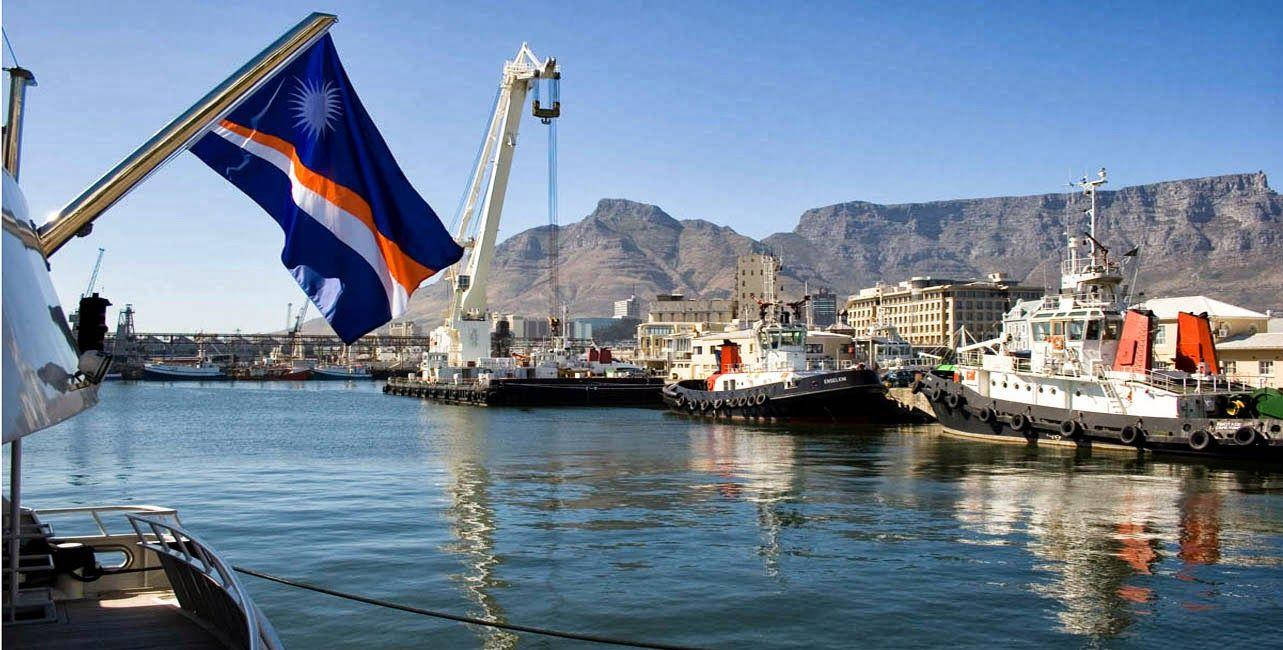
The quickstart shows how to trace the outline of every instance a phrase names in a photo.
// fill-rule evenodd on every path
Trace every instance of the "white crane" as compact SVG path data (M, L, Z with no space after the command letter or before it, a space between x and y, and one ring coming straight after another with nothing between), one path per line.
M490 355L490 320L487 307L487 285L517 137L526 98L531 89L536 89L531 113L547 123L560 115L559 89L560 72L555 58L539 59L524 42L513 60L505 62L501 82L494 109L473 174L465 193L456 239L465 250L465 258L448 272L446 279L453 288L452 302L444 323L430 334L430 350L447 354L447 364L457 367ZM539 86L540 82L548 84L550 106L540 105Z
M82 299L93 294L100 272L105 249L100 247L98 250L96 262L94 266L86 289L82 294Z

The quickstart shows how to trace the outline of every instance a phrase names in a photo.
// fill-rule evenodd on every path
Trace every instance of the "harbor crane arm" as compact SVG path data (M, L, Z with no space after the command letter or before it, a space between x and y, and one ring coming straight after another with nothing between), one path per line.
M105 249L100 247L98 250L97 258L94 266L86 289L82 294L82 298L92 295L98 279L105 251Z
M467 263L456 266L457 271L449 277L454 281L451 319L485 319L487 287L492 259L523 110L528 93L539 79L557 80L560 74L555 58L539 59L524 42L513 60L505 62L499 94L479 159L468 186L465 202L456 238L467 251ZM554 103L551 108L536 104L532 109L535 115L544 119L556 118L559 112L559 103ZM474 222L476 235L470 238Z

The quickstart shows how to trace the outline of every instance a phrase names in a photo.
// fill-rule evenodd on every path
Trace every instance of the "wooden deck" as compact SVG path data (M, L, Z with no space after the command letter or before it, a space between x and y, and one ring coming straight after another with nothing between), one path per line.
M55 622L24 625L5 625L3 632L3 646L10 648L26 648L114 650L153 648L167 648L201 650L226 648L220 640L186 615L180 608L171 591L150 591L146 592L119 592L107 595L98 600L71 601L58 605L59 620Z

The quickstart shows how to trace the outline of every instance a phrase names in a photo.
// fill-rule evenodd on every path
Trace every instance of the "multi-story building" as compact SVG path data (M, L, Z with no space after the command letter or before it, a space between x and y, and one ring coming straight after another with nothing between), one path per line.
M833 292L826 289L821 289L811 295L810 305L811 323L812 327L819 329L826 328L838 322L838 302L837 297Z
M495 315L491 318L496 325L499 320L507 320L513 337L518 339L537 340L549 339L549 325L547 317L539 316L529 316L513 314Z
M641 309L640 302L635 295L630 295L628 299L619 300L614 302L614 318L629 318L641 320Z
M894 285L879 284L849 297L845 306L846 322L858 332L876 325L891 325L916 348L954 348L962 343L963 328L970 339L981 340L999 335L1003 314L1018 301L1042 298L1045 292L1041 287L1020 286L1011 282L1003 274L993 273L985 280L969 281L915 277Z
M659 294L651 305L647 320L651 322L687 322L728 323L735 318L736 301L729 299L686 299L683 294Z
M757 300L770 293L779 294L778 274L781 266L779 259L771 254L754 254L741 255L737 259L734 294L737 305L735 316L745 322L751 322L759 316Z
M416 327L413 321L405 320L407 321L398 321L392 322L389 326L389 334L392 336L405 336L407 337L416 335Z

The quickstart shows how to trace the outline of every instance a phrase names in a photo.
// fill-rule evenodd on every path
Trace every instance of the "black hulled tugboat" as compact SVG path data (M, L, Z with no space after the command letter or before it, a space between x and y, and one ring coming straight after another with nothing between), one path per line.
M999 337L959 348L952 379L929 374L913 386L927 395L940 422L949 432L1012 442L1146 450L1279 461L1283 456L1283 395L1225 374L1218 367L1214 342L1206 315L1179 313L1174 369L1156 369L1152 361L1153 314L1125 307L1122 269L1096 237L1096 188L1106 181L1103 168L1098 179L1079 182L1091 200L1089 234L1068 236L1068 255L1062 264L1061 294L1016 304L1005 318Z
M839 368L830 363L818 364L808 362L806 352L806 327L792 322L789 314L773 301L763 301L762 318L754 328L755 358L744 360L742 345L726 340L717 350L719 370L707 378L681 381L665 386L662 399L670 409L693 416L786 419L891 421L903 418L903 413L889 397L876 372L858 361Z

